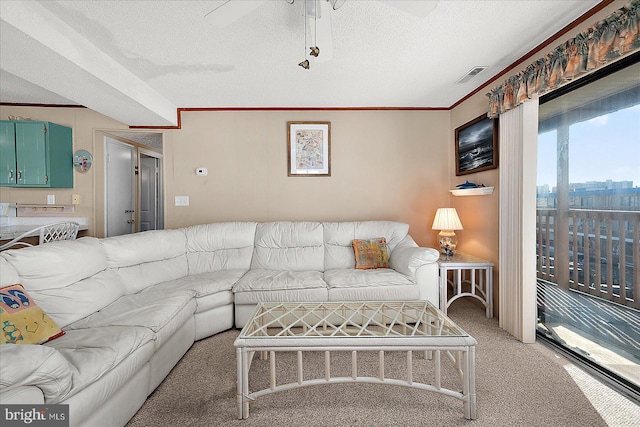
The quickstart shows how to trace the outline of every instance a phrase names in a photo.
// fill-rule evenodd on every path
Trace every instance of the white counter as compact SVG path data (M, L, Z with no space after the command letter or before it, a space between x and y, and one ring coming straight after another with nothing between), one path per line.
M6 218L3 219L11 221L8 225L4 220L1 226L0 224L0 240L10 240L15 238L28 231L43 225L51 224L61 222L73 221L80 224L80 231L88 229L86 217L16 217ZM36 231L24 237L39 236L39 231Z

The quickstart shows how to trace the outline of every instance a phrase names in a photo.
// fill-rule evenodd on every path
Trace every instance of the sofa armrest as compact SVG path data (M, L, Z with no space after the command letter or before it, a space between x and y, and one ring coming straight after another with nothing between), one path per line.
M37 405L45 403L43 391L35 386L17 386L8 388L0 389L0 404L4 405L13 404L20 404Z
M434 306L439 307L439 282L438 277L439 271L437 262L439 258L439 253L436 249L420 247L408 236L400 242L393 251L390 257L390 266L395 270L407 276L417 284L420 293L419 300L429 300Z
M27 386L34 386L40 389L46 403L56 403L63 399L72 387L72 367L57 349L43 345L13 344L1 344L0 349L0 391L4 399L10 397L14 404L21 396L29 396L28 400L33 398L33 389L26 393L27 389L13 390Z
M390 258L390 266L395 270L409 277L413 280L416 280L416 273L419 268L427 264L437 263L439 258L439 254L437 250L430 248L404 246L406 247L397 247L393 252Z
M419 299L429 301L436 307L442 309L440 306L440 294L439 271L439 267L436 261L433 263L425 264L418 268L416 272L416 282L420 291Z

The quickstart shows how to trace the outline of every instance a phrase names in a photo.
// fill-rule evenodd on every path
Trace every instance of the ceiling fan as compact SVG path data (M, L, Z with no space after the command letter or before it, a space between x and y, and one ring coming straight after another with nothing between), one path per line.
M290 4L303 3L303 13L305 20L305 60L299 64L305 69L309 69L309 62L306 56L307 50L310 55L315 57L314 61L319 62L327 61L333 58L333 44L330 15L332 10L337 10L345 4L347 0L285 0ZM226 27L230 25L269 1L270 0L220 0L215 8L204 15L211 20L212 24L220 28ZM420 1L402 0L376 0L418 17L425 17L437 6L437 0ZM321 55L319 46L321 44Z

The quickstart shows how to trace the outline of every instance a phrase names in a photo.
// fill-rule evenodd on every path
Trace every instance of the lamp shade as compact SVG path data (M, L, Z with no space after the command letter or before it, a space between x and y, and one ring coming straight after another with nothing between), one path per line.
M437 230L462 230L463 228L455 208L438 208L435 217L433 224L432 229Z

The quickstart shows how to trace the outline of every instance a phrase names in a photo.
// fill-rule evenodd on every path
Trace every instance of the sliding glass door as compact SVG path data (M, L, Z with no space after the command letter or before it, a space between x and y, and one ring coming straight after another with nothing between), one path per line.
M640 392L640 91L640 64L636 55L541 98L539 111L537 213L538 334L563 347L614 381L636 392Z

